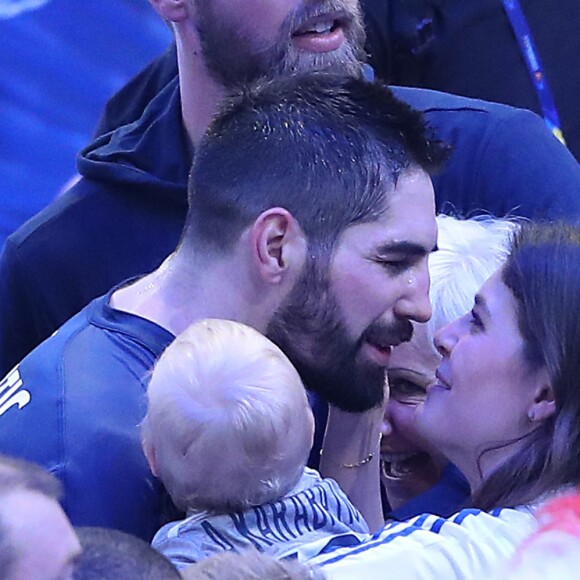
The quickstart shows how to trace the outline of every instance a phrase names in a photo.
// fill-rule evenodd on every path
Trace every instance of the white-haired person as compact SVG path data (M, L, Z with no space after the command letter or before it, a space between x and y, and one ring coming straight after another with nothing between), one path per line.
M366 580L381 579L391 573L402 579L451 579L497 578L498 566L512 556L522 541L539 529L537 515L547 501L580 485L580 232L580 226L522 223L515 234L505 263L479 288L470 311L435 334L435 344L442 357L434 383L428 387L426 401L416 409L415 420L418 431L456 465L468 480L471 490L468 506L447 518L427 513L402 521L389 521L375 534L346 548L341 536L302 547L299 556L309 555L308 564L320 566L330 580L362 577ZM367 413L369 446L361 449L358 456L346 455L344 460L361 463L377 451L380 420ZM325 446L339 447L352 439L352 434L344 432L344 426L329 423ZM367 461L376 468L365 472L373 480L379 479L379 462ZM380 505L375 495L366 499Z
M447 516L457 511L469 497L469 487L463 475L419 434L413 421L416 408L425 400L428 386L436 381L435 373L442 358L432 342L436 332L471 309L474 296L482 285L504 262L509 252L510 239L517 226L516 221L488 216L464 220L440 213L437 217L438 231L438 250L429 257L430 293L432 316L428 323L414 323L414 333L411 340L394 348L388 370L390 397L385 408L385 421L381 446L381 471L383 487L388 504L386 516L401 519L427 512Z
M347 532L368 533L367 523L334 481L321 478L317 472L305 467L313 440L314 422L302 382L296 370L279 348L258 332L242 324L225 320L207 319L193 324L168 347L154 368L148 389L148 410L142 425L143 447L153 473L163 482L176 506L187 513L184 520L166 524L154 537L152 545L180 568L217 553L253 547L276 557L306 542Z

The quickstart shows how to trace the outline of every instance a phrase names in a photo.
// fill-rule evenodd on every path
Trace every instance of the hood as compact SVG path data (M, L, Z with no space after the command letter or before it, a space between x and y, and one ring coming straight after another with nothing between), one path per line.
M77 169L82 176L91 180L110 183L116 190L120 185L124 191L135 189L141 194L159 196L182 203L186 202L187 181L192 159L186 133L182 121L178 78L174 78L150 102L136 121L121 126L96 138L93 142L80 152L77 158Z

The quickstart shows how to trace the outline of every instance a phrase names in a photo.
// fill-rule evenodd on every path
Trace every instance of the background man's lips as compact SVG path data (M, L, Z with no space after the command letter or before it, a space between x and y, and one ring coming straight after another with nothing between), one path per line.
M292 36L292 41L295 47L310 52L330 52L339 49L346 40L344 30L347 20L343 13L334 12L322 14L308 19L296 29Z
M327 33L317 34L319 33L310 33L299 35L293 35L292 40L294 46L303 50L310 52L330 52L339 49L345 41L345 36L342 28L338 27Z
M300 35L315 31L319 25L329 23L333 29L338 27L343 28L346 26L350 19L350 17L345 13L341 11L335 11L333 12L328 12L308 18L294 30L293 35Z

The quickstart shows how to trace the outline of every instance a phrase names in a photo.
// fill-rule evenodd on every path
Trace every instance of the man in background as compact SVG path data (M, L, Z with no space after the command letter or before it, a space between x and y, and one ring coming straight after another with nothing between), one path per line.
M73 529L59 504L62 493L62 486L58 480L39 466L23 460L0 456L0 577L6 580L45 580L49 579L68 580L72 578L73 566L81 551L79 542Z

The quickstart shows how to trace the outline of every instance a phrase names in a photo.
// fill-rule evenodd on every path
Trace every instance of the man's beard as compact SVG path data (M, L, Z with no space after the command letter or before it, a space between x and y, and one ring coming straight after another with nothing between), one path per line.
M262 77L271 78L295 72L322 71L335 72L357 77L362 77L362 64L365 58L364 47L365 35L363 22L359 7L354 11L342 0L329 0L316 3L309 3L287 17L280 28L278 37L270 47L257 48L248 37L249 31L241 31L222 14L217 14L213 7L213 2L197 0L198 22L197 26L206 65L215 80L228 89L234 89L242 84L253 82ZM311 53L295 49L292 43L292 32L309 19L333 11L340 11L349 15L349 21L345 29L345 41L339 49L329 52Z
M296 283L284 305L275 313L265 334L282 349L297 369L305 385L333 405L347 412L361 412L380 405L384 396L386 369L369 360L361 360L361 348L368 337L385 342L394 343L411 338L413 325L407 320L400 320L390 325L375 320L358 339L350 338L345 324L340 315L340 308L330 286L328 267L318 264L316 258L311 258L305 266L302 276Z

